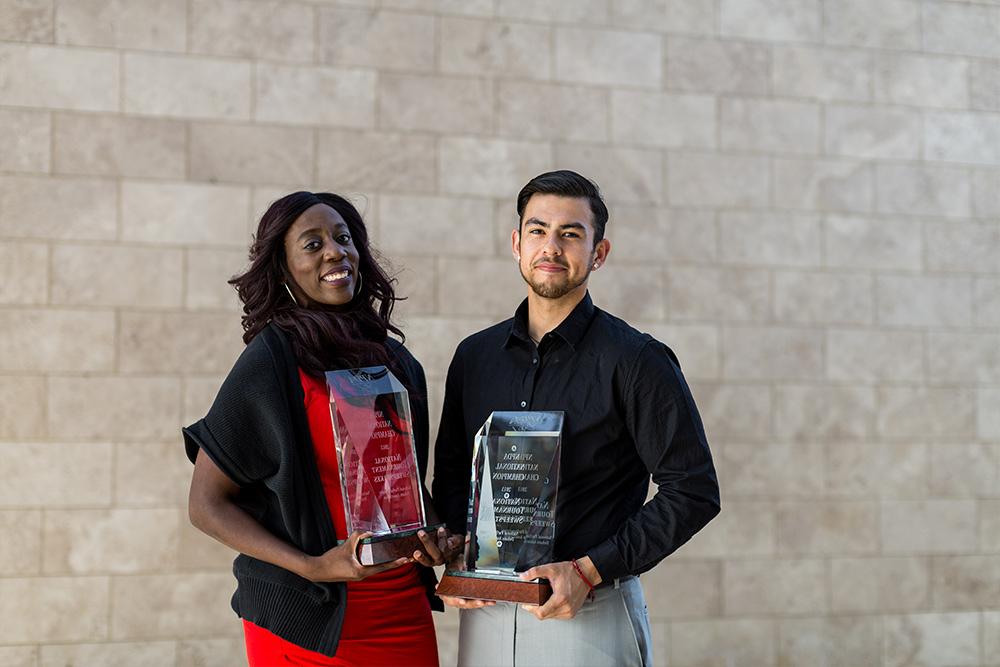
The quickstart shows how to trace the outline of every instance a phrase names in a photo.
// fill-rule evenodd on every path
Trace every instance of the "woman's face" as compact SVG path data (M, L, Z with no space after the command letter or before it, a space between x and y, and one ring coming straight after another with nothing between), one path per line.
M284 238L287 267L292 279L289 284L299 304L306 307L315 304L334 305L344 305L352 300L357 285L358 275L359 254L346 223L340 214L326 204L316 204L301 214L290 227Z

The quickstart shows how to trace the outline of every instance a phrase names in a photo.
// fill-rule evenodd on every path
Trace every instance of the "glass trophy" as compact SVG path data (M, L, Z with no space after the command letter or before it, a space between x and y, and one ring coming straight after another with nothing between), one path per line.
M416 532L422 529L433 534L437 527L426 527L423 488L419 477L408 394L403 384L384 366L326 372L335 444L339 467L347 531L359 530L374 533L358 543L358 559L363 565L382 564L424 548Z
M563 412L493 412L475 437L473 454L463 570L447 570L437 589L439 595L543 605L551 594L549 583L543 579L524 581L517 574L532 567L552 561L558 484Z

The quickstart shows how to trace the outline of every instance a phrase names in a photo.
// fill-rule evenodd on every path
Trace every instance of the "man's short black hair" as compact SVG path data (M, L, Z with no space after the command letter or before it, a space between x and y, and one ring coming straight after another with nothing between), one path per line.
M571 170L559 170L541 174L530 180L521 190L517 198L517 211L520 223L523 223L523 214L529 200L535 194L552 194L557 196L587 198L592 212L595 234L595 244L604 238L605 228L609 216L607 208L596 184L583 176Z

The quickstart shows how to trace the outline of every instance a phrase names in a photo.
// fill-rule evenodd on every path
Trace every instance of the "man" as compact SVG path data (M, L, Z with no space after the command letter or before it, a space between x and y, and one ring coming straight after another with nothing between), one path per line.
M672 350L593 305L587 290L589 276L606 262L612 245L603 237L608 211L595 184L570 170L537 175L518 194L519 227L511 234L513 256L529 290L512 318L473 335L460 343L448 372L442 419L436 444L433 496L451 531L465 533L473 436L493 410L560 410L565 412L556 516L555 561L523 572L524 579L543 577L550 581L554 593L542 607L446 598L444 602L461 609L459 665L651 665L650 631L639 576L688 540L720 511L718 483L700 418ZM650 477L659 486L654 498L645 503Z

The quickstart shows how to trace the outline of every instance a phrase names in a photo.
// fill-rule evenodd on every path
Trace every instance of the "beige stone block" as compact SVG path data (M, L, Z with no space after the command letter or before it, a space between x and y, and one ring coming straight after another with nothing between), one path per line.
M1000 225L996 222L952 222L945 223L927 223L925 227L927 254L927 266L932 270L993 273L1000 272Z
M720 31L722 35L759 40L820 42L822 31L821 4L816 0L721 0L719 7L720 19Z
M769 163L767 157L746 155L727 155L688 153L670 153L667 158L667 199L671 205L724 207L763 206L768 205L771 186Z
M976 415L976 432L981 439L1000 440L1000 389L982 387L977 390Z
M111 51L8 43L0 45L0 70L3 74L0 84L0 105L99 111L116 111L119 107L119 55Z
M920 9L918 4L909 0L885 0L877 5L860 0L833 0L824 5L825 38L828 43L865 47L892 49L919 49L921 24Z
M715 3L710 0L619 0L610 3L611 15L610 20L613 25L644 30L656 30L662 32L674 32L704 34L712 34L716 32L716 18Z
M625 90L612 91L611 103L612 115L612 136L615 142L642 146L709 148L716 144L716 103L714 97L701 95L691 95Z
M775 555L777 534L775 509L771 503L750 501L741 499L738 503L726 504L725 510L676 552L670 556L670 560L692 558L698 559L721 558L731 554L739 554L744 557L762 557Z
M876 167L875 178L878 185L878 210L883 213L900 213L908 215L927 215L951 217L969 217L972 213L972 189L968 171L957 167L882 164Z
M177 658L176 667L244 667L245 645L242 636L233 638L194 640L185 640L177 642ZM234 624L234 630L239 627Z
M495 320L508 319L516 306L524 297L526 286L514 261L508 258L460 257L444 257L439 260L439 274L436 287L436 301L441 315L450 316L473 315L487 316Z
M813 273L786 271L776 271L774 275L774 311L778 320L784 322L842 324L872 324L874 311L873 294L873 280L867 275L832 273Z
M118 574L168 570L176 567L180 518L180 510L140 509L117 509L113 510L47 510L44 516L43 541L43 569L46 574L94 574L107 573Z
M975 444L964 444L931 445L930 450L930 487L932 496L959 497L973 498L992 495L1000 482L1000 446L992 444Z
M175 121L110 115L55 113L53 125L53 170L58 173L83 175L126 176L156 178L184 178L186 170L186 131L183 123Z
M771 559L759 560L724 561L723 568L724 607L727 614L739 615L758 614L801 614L825 612L828 607L830 585L827 577L825 561L816 559Z
M780 503L777 512L777 541L779 555L823 555L874 554L879 550L879 510L878 501L814 501L810 502L792 501Z
M831 560L832 608L833 613L874 613L892 611L905 611L927 609L930 603L930 564L926 558L910 557L882 557L878 558L835 558Z
M885 636L884 657L886 667L902 667L906 665L947 665L955 667L970 667L980 664L980 615L975 612L959 613L915 614L900 616L887 616L883 618Z
M1000 279L979 277L975 279L973 303L974 319L977 326L1000 326Z
M150 639L159 638L170 639L180 636L190 638L223 636L232 632L234 624L239 622L232 617L229 601L233 590L232 574L186 573L120 577L113 580L111 599L111 637L118 640L135 638Z
M171 641L143 642L60 645L41 646L40 667L86 667L90 665L100 665L104 667L130 667L136 665L174 665L177 651L176 644Z
M991 219L1000 218L1000 170L987 171L983 170L974 170L972 176L973 204L973 213L975 217Z
M828 474L826 494L834 497L853 496L917 499L925 497L929 492L929 463L928 446L920 443L901 442L897 443L836 443L828 446L826 463Z
M750 265L818 266L821 261L821 232L820 219L814 215L778 213L722 212L719 217L721 257L724 261Z
M697 92L766 95L769 91L769 70L771 62L770 48L763 44L730 40L703 39L669 36L666 41L665 83L667 89Z
M0 234L8 238L111 240L115 237L117 224L116 196L117 188L113 182L105 180L10 176L0 176Z
M0 376L0 439L8 439L37 438L45 435L46 385L45 377L13 376Z
M42 515L40 511L30 510L0 510L0 532L6 537L0 545L0 572L3 576L31 574L39 573L42 558L41 537Z
M728 379L810 380L822 377L824 364L823 345L823 336L821 332L808 329L773 327L728 327L723 329L723 376Z
M6 482L0 489L0 506L16 508L90 506L110 503L111 497L111 478L110 474L112 451L110 445L93 443L77 444L45 443L0 443L0 451L4 456Z
M48 172L50 167L51 137L51 118L48 112L36 110L0 109L0 145L6 147L0 155L0 170L18 172ZM0 27L5 23L0 17Z
M319 133L319 146L317 158L317 181L323 189L331 188L338 191L359 189L398 192L434 192L437 182L436 143L433 137L418 134L370 131L324 130Z
M186 49L187 13L185 0L55 0L55 39L59 44L159 51L182 52Z
M0 242L0 304L40 304L46 302L48 290L48 248L42 243Z
M993 166L1000 165L1000 147L996 146L1000 139L1000 115L977 112L951 112L940 111L927 113L924 122L924 136L928 158L942 161L989 165Z
M768 438L771 434L771 422L772 400L770 388L766 385L727 382L722 384L699 383L692 389L710 441L714 438L760 440Z
M52 303L70 305L83 305L167 307L180 305L182 297L183 254L180 249L155 249L142 247L79 245L57 245L52 250L53 279L51 287ZM114 327L104 330L108 343L113 343Z
M548 45L552 43L552 28L547 26L491 20L482 20L442 17L440 21L441 42L440 47L440 68L442 72L475 76L496 76L532 79L550 79L553 68ZM433 68L433 45L431 45L430 63ZM406 17L405 26L409 30L410 17Z
M610 212L609 225L605 229L605 237L611 244L611 262L617 264L634 261L661 262L668 257L671 246L674 240L671 233L673 225L671 212L653 205L624 205L614 205ZM706 235L714 234L714 219L709 212L697 212L702 214L702 219L706 225ZM697 236L694 230L688 232L695 236L693 243L698 244L705 243L704 239ZM506 214L510 203L505 201L501 204L502 210L497 213ZM693 252L698 253L701 248L692 248Z
M728 494L735 496L775 497L780 496L814 496L821 493L824 485L824 452L822 446L810 444L738 444L726 443L721 449L717 448L714 453L716 466ZM727 613L732 611L727 606Z
M190 173L193 180L216 182L259 183L288 183L293 187L313 181L315 159L313 131L307 129L212 123L192 123L190 127Z
M657 150L575 144L557 144L555 152L556 163L574 170L589 178L598 185L610 209L614 210L619 202L625 204L641 204L660 203L664 201L663 187L664 183L661 153ZM520 187L503 194L507 197L515 197Z
M492 207L488 200L470 198L386 195L380 198L381 228L383 240L380 244L380 249L391 257L406 253L416 253L430 255L466 255L479 257L493 249L493 232L491 228ZM513 273L516 269L511 258L509 267Z
M666 241L667 245L665 255L670 261L710 262L716 260L718 255L718 230L713 212L701 210L670 209L661 211L661 216L666 216L667 222ZM646 245L637 235L632 238L635 245ZM620 236L617 242L619 252L622 244ZM647 237L646 241L655 246L655 242ZM620 219L620 209L615 215L616 219Z
M11 309L0 311L0 330L7 332L0 340L0 369L7 371L53 371L58 372L111 371L114 360L115 317L112 312L64 310Z
M874 205L874 168L870 163L845 160L795 158L774 158L772 162L774 183L774 202L777 207L822 211L870 212Z
M840 441L865 439L872 432L875 410L875 393L872 388L849 386L782 385L775 389L774 429L777 436L795 441L835 440Z
M989 383L1000 384L1000 335L985 333L956 333L932 332L927 334L927 348L933 352L928 355L927 367L928 377L935 383L951 383L964 384Z
M220 374L229 370L243 349L242 330L237 320L230 313L173 313L129 312L120 314L120 351L119 368L122 373L165 374Z
M987 556L946 556L932 558L932 595L935 609L965 610L991 607L1000 593L1000 560L994 555Z
M114 475L115 501L117 505L133 507L140 506L184 506L187 501L192 473L192 467L183 452L181 442L177 440L163 443L119 443L115 445L115 464Z
M593 141L608 141L610 126L608 92L588 86L556 85L549 83L542 83L502 80L497 82L497 123L499 136L515 138L550 139Z
M434 69L436 33L435 17L430 15L406 14L390 11L342 7L332 7L319 9L320 58L323 63L333 65L371 67L383 70L400 69L412 71L429 71ZM442 19L443 23L453 19Z
M831 105L825 109L825 150L827 154L880 159L917 159L921 157L921 148L923 144L923 133L920 113L914 110L901 108Z
M827 376L830 380L863 383L919 381L923 378L924 339L922 333L906 331L845 329L832 329L827 332L826 346L827 352Z
M560 27L555 30L555 77L562 81L603 85L650 87L657 88L661 85L663 56L661 36L652 33Z
M877 318L878 324L922 326L968 326L971 322L971 299L972 285L970 279L962 277L914 276L878 276L876 286Z
M984 553L995 553L1000 551L1000 500L994 499L979 499L979 543L980 551Z
M754 269L730 268L712 268L675 266L668 269L670 315L673 320L697 320L717 322L764 322L768 320L770 308L770 279L767 271Z
M422 364L429 378L439 378L442 384L457 346L466 337L495 323L490 319L481 317L445 318L437 316L434 317L412 317L407 330L407 347ZM431 410L431 415L439 415L440 411ZM517 304L512 304L511 313Z
M468 137L442 137L439 142L438 150L439 186L442 193L498 197L513 199L527 181L539 174L551 169L553 164L552 151L549 145L536 142L472 138Z
M177 437L180 412L180 383L176 378L94 376L96 377L50 378L48 392L48 432L55 438L71 438L163 439Z
M875 60L874 92L876 102L926 107L967 108L970 100L969 87L969 61L961 59L905 54L882 53Z
M266 1L245 2L238 0L194 0L191 5L190 49L192 53L279 61L310 62L314 59L316 27L313 10L309 5L294 2Z
M806 46L776 45L773 50L773 62L771 70L771 90L777 95L832 101L865 102L871 100L872 72L872 56L864 51Z
M923 22L925 26L934 26L934 30L924 30L923 35L923 46L926 51L992 58L1000 57L1000 43L995 39L1000 29L1000 7L968 3L924 3L923 8Z
M689 380L702 379L712 380L718 379L720 370L719 351L719 331L716 325L650 323L648 327L636 322L636 328L647 332L670 347L678 357L684 374Z
M381 127L393 129L482 134L489 132L492 126L494 105L492 85L488 79L392 74L382 74L379 79L378 92L379 123Z
M397 301L394 312L394 318L405 324L407 317L411 315L431 315L439 312L437 295L438 283L444 280L443 273L438 267L438 260L434 257L410 255L395 255L392 259L392 274L397 280L395 287L397 297L405 297L404 301Z
M762 618L758 619L715 619L699 621L676 621L671 624L671 634L669 659L666 663L673 667L729 667L733 665L774 665L776 657L775 636L775 620Z
M234 286L228 284L229 279L243 272L248 266L247 252L239 250L187 248L185 252L184 306L189 309L222 309L231 310L241 307Z
M962 388L879 387L876 429L878 434L889 437L902 438L941 437L960 438L974 435L975 405L971 390Z
M614 315L627 321L645 320L656 321L664 319L666 308L664 296L666 292L665 279L659 266L612 264L603 266L591 278L587 286L598 306Z
M10 646L8 647L0 647L0 663L9 667L37 667L38 663L40 646Z
M973 109L988 111L1000 111L1000 62L985 60L974 60L969 63L969 83L971 107Z
M184 394L182 408L182 424L190 424L200 419L206 415L215 398L217 393L225 378L221 377L189 377L184 379Z
M765 152L816 154L820 148L820 107L814 103L779 100L762 100L743 98L722 98L720 102L720 134L722 147L729 149Z
M924 246L919 223L904 219L879 219L831 215L825 218L823 229L824 233L823 243L826 265L841 268L889 270L893 269L914 270L923 268Z
M885 500L882 505L881 524L883 554L947 554L976 551L978 530L975 500L955 500L933 499L929 500Z
M980 615L982 616L983 638L983 655L989 661L994 656L1000 655L1000 612L990 611L985 611Z
M374 127L376 90L376 73L367 69L273 65L259 62L256 66L256 80L254 114L255 120L287 124L326 125L359 128Z
M0 39L14 41L43 42L51 42L53 38L52 0L3 0L0 4Z
M381 0L380 5L386 8L420 11L426 13L449 14L472 16L489 17L493 15L493 0ZM349 0L345 4L360 4L355 0ZM374 4L374 0L366 0L370 4ZM513 0L518 3L524 0Z
M824 618L783 619L779 621L779 632L778 665L785 667L797 665L821 665L825 667L853 667L859 665L881 665L883 641L881 620L874 617L837 617Z
M130 241L172 244L209 244L234 246L245 249L248 245L247 222L249 211L250 193L247 187L183 183L163 183L124 181L121 187L123 240Z
M106 577L46 577L42 578L5 578L0 580L0 643L40 643L97 640L106 638L108 633L109 582Z
M188 521L183 520L180 527L179 558L179 566L181 571L192 571L231 570L233 560L237 554L226 546L192 526Z
M524 19L533 21L567 23L578 23L606 25L609 19L609 9L606 2L599 0L580 0L570 3L552 2L548 0L495 0L495 12L497 17ZM478 4L484 9L478 14L488 16L492 14L488 0L480 0ZM471 6L477 3L462 3ZM395 3L401 0L390 0Z
M646 590L660 592L660 595L650 595L647 606L650 620L717 617L722 615L722 563L714 560L706 561L676 560L669 558L643 576L643 585Z
M129 53L124 55L124 110L133 113L165 116L228 119L249 119L251 106L251 65L245 62L201 57ZM264 87L267 81L258 81L258 90Z

